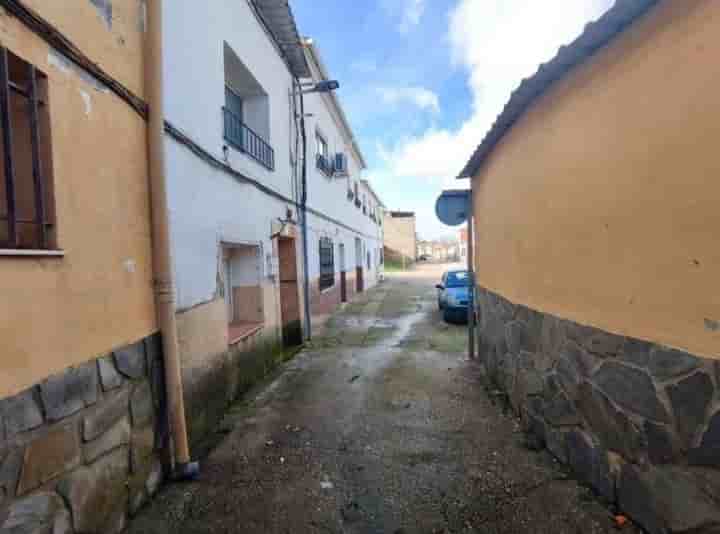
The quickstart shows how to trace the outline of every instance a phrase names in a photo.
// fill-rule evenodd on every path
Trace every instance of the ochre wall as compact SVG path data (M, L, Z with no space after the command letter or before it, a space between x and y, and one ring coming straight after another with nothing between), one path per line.
M476 260L478 283L518 303L620 334L636 336L710 357L720 357L720 333L712 321L720 321L720 59L720 2L713 0L665 1L543 96L503 139L473 181L477 236Z
M85 362L120 346L145 337L156 329L152 279L145 122L112 92L97 89L86 76L51 55L49 46L0 8L0 43L48 75L58 244L66 252L63 258L14 258L0 254L0 355L0 398L10 395L74 364ZM141 14L137 0L114 0L113 26L111 30L90 1L51 2L36 0L27 3L60 29L88 55L142 97Z
M385 249L391 257L390 259L399 259L403 256L411 260L415 260L417 252L416 235L416 221L415 217L392 217L390 213L385 213L384 218L384 245ZM366 267L364 260L363 264Z

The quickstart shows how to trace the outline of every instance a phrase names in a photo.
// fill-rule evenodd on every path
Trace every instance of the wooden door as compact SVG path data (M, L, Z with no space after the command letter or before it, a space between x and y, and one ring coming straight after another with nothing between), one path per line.
M341 302L347 302L347 273L345 253L345 248L344 244L339 244L340 276Z
M303 343L303 338L298 285L298 277L296 247L294 239L281 238L278 242L279 256L279 275L281 306L281 318L283 342L286 347L298 346Z

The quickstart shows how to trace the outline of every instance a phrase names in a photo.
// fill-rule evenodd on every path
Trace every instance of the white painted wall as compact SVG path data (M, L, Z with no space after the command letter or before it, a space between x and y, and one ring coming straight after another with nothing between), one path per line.
M269 141L275 152L275 172L269 171L244 154L230 147L229 159L233 167L286 195L291 197L290 137L288 133L292 119L289 105L293 82L293 78L270 39L254 15L246 0L163 0L165 21L164 44L165 59L164 71L166 115L173 124L216 157L222 159L224 145L222 111L225 100L225 71L224 48L226 42L267 94Z
M227 174L210 167L187 149L170 138L166 138L167 167L170 186L168 191L170 208L171 232L179 309L186 309L214 298L217 288L217 271L221 255L221 243L250 244L261 244L263 251L272 251L272 222L284 217L288 204L274 199L251 186L240 183Z
M224 48L226 43L259 84L267 97L269 141L275 152L275 171L270 171L239 151L229 149L228 163L236 170L289 198L293 197L293 154L296 134L291 109L292 75L245 0L163 0L165 4L165 60L164 69L166 116L171 123L218 159L223 159L223 124L221 111L225 100L225 67ZM181 311L216 298L223 243L261 245L264 256L273 250L271 239L274 228L290 207L297 221L296 207L237 180L227 173L212 167L170 137L165 138L172 244L177 290L177 306ZM377 251L382 245L382 229L347 198L347 188L360 179L360 165L345 142L338 122L334 119L327 99L315 94L306 97L306 111L315 115L307 120L308 140L308 206L346 225L341 225L309 213L309 274L312 279L319 277L319 238L333 238L336 252L336 272L340 267L337 245L345 243L347 270L355 267L355 237L361 237L365 250L372 250L373 264L365 276L367 288L375 283L381 270L377 264ZM315 168L315 127L320 128L330 145L330 153L344 151L348 157L350 177L328 179ZM265 266L261 263L261 283L266 282ZM364 253L361 264L367 268ZM298 264L302 266L301 249Z

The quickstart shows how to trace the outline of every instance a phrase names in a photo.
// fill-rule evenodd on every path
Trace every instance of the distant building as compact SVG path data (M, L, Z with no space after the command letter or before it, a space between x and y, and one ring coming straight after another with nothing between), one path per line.
M417 242L417 258L425 257L425 259L432 259L433 255L433 241L427 241L423 240Z
M411 263L416 260L417 239L416 236L416 217L414 212L389 211L384 214L384 246L386 259L392 262L404 262Z

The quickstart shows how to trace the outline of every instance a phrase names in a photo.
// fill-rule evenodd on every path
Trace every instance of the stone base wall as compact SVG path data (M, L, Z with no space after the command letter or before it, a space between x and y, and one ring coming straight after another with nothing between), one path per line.
M616 335L516 305L492 292L479 288L477 298L479 321L479 354L491 384L506 393L510 405L521 418L529 446L548 449L556 458L570 467L577 477L651 533L682 532L720 532L720 398L718 391L720 368L717 362L640 340Z
M25 533L115 533L123 530L128 516L135 514L158 489L164 477L159 450L166 450L167 434L164 422L164 396L161 340L156 334L83 365L66 370L15 396L0 400L0 532Z

